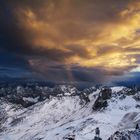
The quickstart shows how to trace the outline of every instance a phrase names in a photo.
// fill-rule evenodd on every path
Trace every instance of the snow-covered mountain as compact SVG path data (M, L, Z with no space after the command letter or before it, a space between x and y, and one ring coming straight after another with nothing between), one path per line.
M72 86L66 86L58 86L54 88L42 87L37 88L42 91L37 94L32 93L31 97L24 92L28 90L22 87L17 87L16 90L17 92L13 95L5 95L1 96L0 103L0 140L64 140L73 137L77 140L93 140L95 135L95 128L99 127L101 132L100 136L103 140L107 140L110 136L110 140L121 140L121 135L132 137L130 140L139 140L140 132L134 130L135 126L140 123L140 92L133 89L123 87L119 87L105 88L98 89L94 87L80 91ZM16 100L16 95L18 95L22 101L27 102L34 102L34 103L25 108L21 102L11 102L7 96L11 97ZM42 99L40 101L40 93ZM54 92L56 94L50 94ZM0 92L1 94L4 92Z

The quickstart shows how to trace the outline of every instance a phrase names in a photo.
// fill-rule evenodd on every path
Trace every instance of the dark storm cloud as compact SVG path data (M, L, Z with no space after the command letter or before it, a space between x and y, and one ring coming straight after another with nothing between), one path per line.
M24 77L28 78L26 77L30 78L29 77L31 78L33 75L31 71L30 72L30 67L28 61L22 57L18 56L20 55L9 53L11 52L6 52L1 50L0 53L0 81L5 80L7 80L8 76L10 78L24 78L22 77L26 78Z
M117 80L114 80L113 83L115 85L122 86L126 86L130 87L134 86L132 87L137 86L139 87L140 85L140 72L133 72L125 76L122 76L124 77Z
M106 70L94 69L87 68L75 67L67 68L64 66L60 66L60 65L58 66L54 66L44 69L47 71L43 72L45 71L42 72L41 70L42 76L43 78L47 77L47 80L59 81L76 82L92 82L94 84L106 82L112 75L108 75L108 72ZM38 72L40 72L39 70Z
M0 54L0 66L5 67L9 67L10 66L15 67L19 66L17 67L23 68L21 67L28 68L29 67L29 63L26 61L27 60L21 57L16 54L11 54L13 53L2 51L1 49Z
M14 15L12 7L10 6L8 2L4 1L5 2L1 2L0 7L0 18L1 16L0 21L0 48L10 51L14 52L18 52L22 53L26 52L26 47L28 48L29 45L26 44L27 40L26 40L24 35L23 34L23 29L20 29L20 27L18 27L18 25L15 15ZM30 47L29 48L30 50Z
M36 47L31 43L32 41L32 35L31 31L26 29L25 27L21 25L20 20L17 16L21 11L19 10L32 10L34 14L35 13L37 20L41 20L43 22L49 22L49 24L56 22L58 22L58 25L56 24L61 31L59 32L62 32L61 37L51 37L52 41L57 42L57 39L61 41L62 40L69 39L70 37L74 39L89 37L90 35L89 31L86 29L88 25L92 22L91 26L97 23L112 22L118 20L119 20L119 15L118 17L117 13L125 8L130 0L120 1L108 0L104 2L103 0L78 0L74 1L64 0L60 0L59 2L56 0L40 0L42 1L34 0L34 3L30 0L20 1L16 0L10 1L11 0L6 0L1 2L0 7L1 19L0 26L1 34L0 38L2 45L3 48L11 51L18 52L24 54L30 54L28 55L34 54L38 55L40 51L41 55L43 51L47 53L52 53L52 51L56 51L55 49L49 50L47 45L49 45L50 44L46 44L45 48L43 48L40 43L40 45ZM71 20L78 19L81 24L79 24L69 21L69 19ZM79 49L73 47L73 52L74 50L76 54L80 51L80 47ZM63 23L59 25L59 21L63 20L64 24ZM25 16L21 16L21 20L24 20ZM49 33L48 35L45 39L50 38ZM98 34L98 31L95 30L95 34ZM40 48L45 50L40 50ZM83 52L81 53L84 53L84 49ZM64 54L62 55L65 55L65 51ZM25 23L26 25L26 20Z

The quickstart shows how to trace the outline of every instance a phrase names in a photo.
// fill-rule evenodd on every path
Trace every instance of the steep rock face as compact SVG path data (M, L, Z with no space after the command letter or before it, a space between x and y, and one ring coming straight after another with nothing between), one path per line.
M98 96L93 106L93 110L98 111L96 110L105 109L108 105L107 100L103 100L100 96Z
M93 106L93 110L99 110L103 108L107 107L108 103L107 100L111 98L112 94L112 92L111 88L103 87L105 88L102 88L99 94L99 95L96 100Z
M112 95L112 89L107 87L105 87L101 89L100 94L101 98L104 100L110 99Z

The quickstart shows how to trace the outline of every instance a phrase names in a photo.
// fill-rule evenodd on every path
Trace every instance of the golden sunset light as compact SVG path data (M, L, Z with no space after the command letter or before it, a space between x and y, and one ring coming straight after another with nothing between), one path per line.
M136 59L137 59L135 55L140 52L136 51L140 49L139 37L139 33L140 13L140 1L128 1L123 3L122 1L114 2L113 0L108 1L103 5L101 5L101 0L97 1L97 0L87 2L83 0L79 6L77 3L81 1L60 0L58 5L56 1L43 1L41 6L36 9L25 6L26 7L17 7L16 12L16 17L18 21L19 26L25 30L28 35L26 39L27 39L29 44L35 49L45 50L52 51L59 51L66 56L62 59L61 63L71 65L75 64L80 66L89 67L93 67L100 66L108 68L126 68L130 66L137 67ZM111 6L106 7L108 3ZM137 50L135 51L136 46L137 46Z

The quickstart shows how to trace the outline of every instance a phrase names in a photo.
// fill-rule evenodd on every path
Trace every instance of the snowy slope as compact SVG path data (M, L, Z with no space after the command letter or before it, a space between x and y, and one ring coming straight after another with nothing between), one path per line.
M40 102L32 106L27 108L23 108L1 100L1 110L5 113L6 119L4 119L0 126L4 131L0 132L0 140L62 140L68 135L75 135L75 140L92 140L95 136L94 132L96 127L100 127L101 133L101 137L105 140L110 137L111 134L118 130L122 130L130 128L133 129L136 123L140 122L140 111L138 107L135 107L140 105L139 101L135 100L134 95L127 95L123 98L124 92L124 87L113 87L112 90L113 91L112 98L108 100L108 106L106 109L98 111L93 111L92 107L97 98L99 94L100 90L95 91L89 95L90 102L87 103L78 96L68 96L69 94L66 94L67 96L53 97L42 102ZM63 87L63 91L66 91L65 87ZM75 89L73 87L72 92L73 93Z

